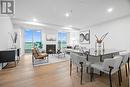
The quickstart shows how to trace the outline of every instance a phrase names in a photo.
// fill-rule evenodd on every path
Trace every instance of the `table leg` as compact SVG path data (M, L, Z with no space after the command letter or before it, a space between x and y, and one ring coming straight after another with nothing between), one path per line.
M102 55L100 55L100 62L103 62L102 57ZM102 76L102 72L100 70L100 76Z

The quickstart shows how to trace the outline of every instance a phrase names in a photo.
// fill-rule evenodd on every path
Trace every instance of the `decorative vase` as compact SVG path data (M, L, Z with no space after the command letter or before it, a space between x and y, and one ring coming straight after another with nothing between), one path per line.
M101 43L97 43L97 50L101 50Z
M97 43L97 51L99 55L101 53L101 49L102 49L101 43Z

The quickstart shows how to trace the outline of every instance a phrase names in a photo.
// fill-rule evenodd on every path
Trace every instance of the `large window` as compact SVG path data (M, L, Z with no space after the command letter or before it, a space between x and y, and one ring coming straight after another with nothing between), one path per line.
M65 32L58 32L58 48L61 48L59 49L66 47L67 45L67 33Z
M32 30L25 30L24 33L24 45L25 53L31 53L31 50L33 46L37 47L38 48L42 48L41 37L41 32L40 31Z

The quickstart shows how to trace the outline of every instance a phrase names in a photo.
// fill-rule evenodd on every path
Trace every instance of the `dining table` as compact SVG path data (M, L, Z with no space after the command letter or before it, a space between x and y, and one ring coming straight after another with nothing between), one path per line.
M89 48L91 49L84 49L86 50L80 49L77 50L73 49L69 50L71 52L73 52L83 56L86 56L86 60L92 63L103 62L104 60L104 58L113 58L115 56L120 54L120 52L123 52L127 50L116 49L112 48L114 49L106 49L96 50L93 48ZM96 71L94 72L98 74L98 71L94 70ZM88 69L87 67L87 71L88 73ZM101 71L99 74L101 75Z
M123 52L127 50L117 49L112 48L114 49L106 49L96 50L93 48L89 48L91 49L87 49L83 50L84 49L76 50L72 49L71 52L74 52L80 54L86 55L86 59L88 60L88 56L97 57L101 58L100 59L100 62L104 61L103 60L102 56L107 55L111 55L112 59L115 55L119 55L120 52Z

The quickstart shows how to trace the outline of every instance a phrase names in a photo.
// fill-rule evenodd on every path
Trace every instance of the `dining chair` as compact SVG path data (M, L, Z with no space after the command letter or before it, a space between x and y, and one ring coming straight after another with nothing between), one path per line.
M109 75L110 87L112 87L112 80L111 76L115 73L118 72L118 75L119 85L121 85L121 80L120 67L122 59L122 56L116 56L113 58L104 59L104 62L102 62L91 64L91 72L90 70L91 80L90 78L91 82L93 78L94 69L98 70L105 73Z
M75 66L80 68L81 77L80 82L81 85L82 83L83 71L85 67L89 67L91 63L87 61L85 56L82 56L77 53L75 53L71 52L70 55L70 75L71 77L72 68L72 64L75 65Z
M125 64L126 76L128 76L129 66L129 61L130 53L128 52L123 52L119 54L123 57L121 66L122 68Z

